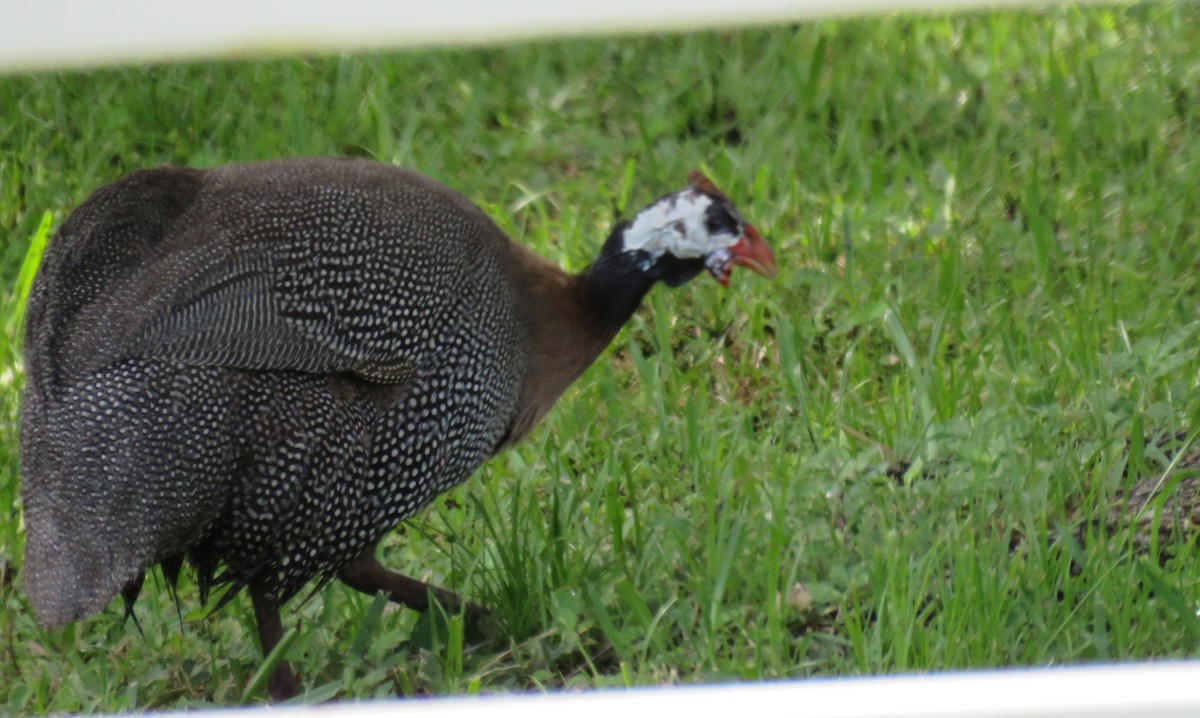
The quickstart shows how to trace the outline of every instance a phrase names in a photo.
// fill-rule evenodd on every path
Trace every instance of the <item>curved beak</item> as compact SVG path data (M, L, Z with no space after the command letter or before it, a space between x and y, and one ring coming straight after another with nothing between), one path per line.
M746 224L743 236L735 243L729 249L734 264L746 267L751 270L756 272L768 279L773 279L777 271L776 263L772 250L753 226Z

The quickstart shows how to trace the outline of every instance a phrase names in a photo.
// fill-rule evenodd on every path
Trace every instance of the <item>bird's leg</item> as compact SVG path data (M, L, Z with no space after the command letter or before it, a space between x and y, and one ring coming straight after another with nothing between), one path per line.
M250 585L249 592L252 600L263 657L268 657L283 635L283 629L278 606L261 587ZM276 667L268 679L267 688L271 701L282 701L300 694L303 689L287 661L283 659Z
M428 610L431 596L447 609L455 611L461 608L469 621L478 621L489 615L487 609L464 599L454 592L419 581L386 568L374 557L374 546L361 554L340 570L338 576L341 581L352 588L371 595L382 592L392 601L421 612Z

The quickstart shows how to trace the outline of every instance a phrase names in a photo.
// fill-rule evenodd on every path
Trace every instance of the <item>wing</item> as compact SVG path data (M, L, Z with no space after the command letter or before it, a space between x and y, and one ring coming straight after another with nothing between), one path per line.
M392 168L362 163L308 161L245 166L206 173L193 195L168 221L146 222L148 236L138 237L136 217L115 217L132 209L124 202L102 202L88 209L91 221L64 225L64 246L137 245L139 250L115 267L108 267L101 288L58 321L66 378L86 374L121 358L148 357L195 365L314 372L348 372L381 384L403 382L415 372L460 304L494 242L508 240L469 202L432 181ZM113 240L114 227L134 236ZM93 271L75 266L75 276Z

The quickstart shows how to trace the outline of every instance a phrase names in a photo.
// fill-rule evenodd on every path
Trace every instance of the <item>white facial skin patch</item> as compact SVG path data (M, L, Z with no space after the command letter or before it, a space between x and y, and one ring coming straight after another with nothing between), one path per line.
M647 269L666 252L682 259L706 257L735 243L740 236L723 232L711 233L705 225L706 211L715 201L705 193L689 188L666 197L638 213L631 222L624 235L624 250L629 251L642 251L650 255L642 268Z
M734 255L726 248L722 248L715 251L706 258L705 262L705 266L715 274L721 274L728 275L734 261Z

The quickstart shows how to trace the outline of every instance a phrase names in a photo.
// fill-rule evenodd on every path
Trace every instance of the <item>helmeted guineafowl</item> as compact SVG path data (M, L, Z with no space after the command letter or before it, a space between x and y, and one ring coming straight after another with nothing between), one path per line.
M172 584L185 560L195 566L202 595L219 583L250 590L264 652L282 635L279 607L309 583L337 577L353 587L423 610L430 592L451 603L457 597L385 569L374 557L375 544L401 521L468 476L487 458L524 436L614 337L656 281L679 286L707 268L723 285L735 263L772 277L776 266L770 248L710 181L694 172L686 189L664 196L613 230L594 264L572 276L511 241L473 204L447 187L412 172L364 160L296 159L200 170L173 168L138 171L97 191L67 219L45 256L28 303L27 386L22 410L21 459L26 528L25 588L38 619L45 626L62 625L100 610L119 592L131 606L147 569L159 564ZM272 698L291 696L300 686L285 662L268 682Z

